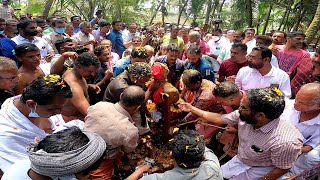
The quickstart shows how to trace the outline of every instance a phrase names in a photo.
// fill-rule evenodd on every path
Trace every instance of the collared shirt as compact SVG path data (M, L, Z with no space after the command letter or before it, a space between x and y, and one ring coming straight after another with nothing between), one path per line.
M304 138L304 145L308 145L312 147L313 148L317 148L315 147L320 146L320 114L319 114L315 117L312 119L302 122L300 122L300 120L301 112L297 111L294 107L295 100L290 100L286 101L286 108L281 116L281 118L285 119L286 120L292 124L300 131Z
M139 33L137 32L134 34L130 33L130 31L128 30L124 30L122 33L123 43L125 44L129 42L130 40L131 42L134 37L139 35Z
M107 36L107 39L111 41L112 45L112 51L118 54L121 59L123 53L126 49L124 45L122 35L120 31L117 31L113 29Z
M273 84L275 84L279 85L279 89L281 90L285 97L290 98L291 96L290 79L288 74L280 69L272 66L271 70L266 74L267 75L262 76L259 71L255 69L248 66L241 68L238 73L237 73L235 82L241 90L245 90L257 88L261 88L268 87Z
M85 119L85 123L84 130L96 133L102 137L110 148L107 154L107 159L114 159L120 150L122 149L127 153L132 151L136 148L139 136L138 133L138 128L134 124L133 120L129 113L117 103L115 104L107 102L101 102L89 107L87 115Z
M93 30L92 33L95 39L98 43L101 43L102 40L105 40L108 33L104 34L101 33L99 29L97 30Z
M86 35L81 31L79 31L79 32L72 36L71 39L79 45L83 45L92 40L96 40L95 39L93 35L89 33L90 34Z
M131 64L130 56L126 56L128 57L125 57L116 62L116 63L113 67L113 77L116 77L123 72L124 72L124 71L127 67L130 63Z
M3 20L13 19L13 18L12 14L14 13L14 9L9 5L7 6L3 6L3 4L0 4L0 18L5 19Z
M291 86L292 96L295 97L297 93L300 89L302 85L315 81L314 77L312 75L312 69L313 65L311 59L309 58L305 58L301 60L300 63L293 67L291 74L290 72L290 77L291 81L290 84Z
M258 129L254 129L252 125L246 123L240 120L239 113L238 109L233 112L222 116L222 120L226 123L231 125L234 124L238 124L238 132L239 140L238 157L240 161L249 166L258 167L274 166L281 169L287 169L291 168L294 162L300 153L303 143L302 136L300 132L291 124L287 120L281 119L275 119L271 121L267 124L263 126Z
M253 38L253 39L249 41L246 43L247 47L247 55L249 55L252 51L252 50L256 45L256 39Z
M12 40L18 45L25 43L31 43L35 45L40 49L41 59L42 60L44 60L49 53L54 52L54 51L50 44L44 39L40 37L34 36L33 40L31 41L25 38L20 35L17 36L11 39Z
M167 78L169 83L170 83L175 86L176 83L180 78L184 70L183 61L179 59L177 59L175 64L174 64L167 68L169 68L169 72ZM154 59L154 62L159 62L167 65L168 67L167 59L167 55L162 55L164 56L160 56Z
M214 153L209 149L205 147L205 152L204 154L205 160L203 160L199 168L192 168L187 169L181 168L177 166L171 170L166 171L163 173L156 173L145 176L144 176L139 180L157 180L161 179L170 180L192 180L190 179L199 180L207 180L211 179L218 180L222 180L223 178L220 168L220 165L218 159Z
M78 26L79 27L74 27L74 32L75 34L79 32L80 31L80 27Z
M203 78L208 80L213 81L214 79L214 74L213 69L209 61L208 61L203 58L202 58L195 64L191 64L188 59L185 64L185 70L188 69L193 69L198 71L202 74Z
M61 40L66 38L70 38L70 36L64 33L65 34L59 34L54 31L50 33L44 36L43 35L43 39L44 39L50 44L53 49L54 49L55 53L58 53L57 48L56 50L55 43L59 40Z
M103 100L106 101L114 103L119 102L120 98L120 94L130 85L134 85L133 84L130 80L127 72L124 72L122 73L111 81L108 85L106 90L105 91Z
M228 39L222 36L218 41L214 41L214 39L209 40L208 43L207 43L210 49L210 53L215 55L219 55L222 49L225 48L231 49L231 44Z
M43 36L47 35L55 31L54 30L52 27L48 27L44 29L43 32Z

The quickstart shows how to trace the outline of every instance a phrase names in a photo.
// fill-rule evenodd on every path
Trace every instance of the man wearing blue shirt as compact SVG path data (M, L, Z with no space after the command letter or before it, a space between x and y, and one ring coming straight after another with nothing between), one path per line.
M113 68L113 77L116 77L124 71L129 64L132 64L136 62L145 62L147 57L148 57L148 53L146 49L142 47L137 47L133 49L130 56L126 57L123 58L116 63Z
M120 57L121 58L123 53L126 49L126 48L123 43L122 35L121 31L122 27L122 22L118 20L114 21L112 23L113 30L107 35L107 39L111 41L112 45L112 51L118 54Z
M203 78L212 81L214 81L214 74L213 69L209 61L201 57L201 52L200 48L196 45L191 43L187 50L187 58L188 58L185 65L185 70L188 69L193 69L198 71L202 74Z

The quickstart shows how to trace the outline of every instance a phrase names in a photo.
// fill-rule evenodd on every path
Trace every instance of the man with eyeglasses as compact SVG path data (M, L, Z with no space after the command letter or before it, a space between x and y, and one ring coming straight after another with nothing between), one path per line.
M241 68L237 74L235 82L241 90L247 90L255 88L259 88L268 87L272 85L277 86L282 92L286 98L290 98L291 96L290 79L288 74L282 70L271 65L270 61L272 56L272 51L264 46L260 46L262 47L257 47L253 48L248 58L248 66Z
M18 69L15 62L12 60L8 58L2 57L0 57L0 107L6 99L14 96L14 92L11 90L17 85L18 81Z

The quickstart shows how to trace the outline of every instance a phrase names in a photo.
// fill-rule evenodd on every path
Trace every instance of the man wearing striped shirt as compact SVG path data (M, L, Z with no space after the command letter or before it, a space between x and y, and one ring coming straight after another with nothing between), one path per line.
M203 111L192 106L184 102L181 106L183 110L196 114L204 121L219 124L238 124L238 133L239 139L238 154L225 164L221 168L224 178L235 180L258 180L263 179L265 180L276 179L289 171L301 151L303 143L301 133L291 124L285 120L279 118L283 111L285 106L284 96L280 90L273 88L249 89L241 101L239 109L229 114L225 115Z

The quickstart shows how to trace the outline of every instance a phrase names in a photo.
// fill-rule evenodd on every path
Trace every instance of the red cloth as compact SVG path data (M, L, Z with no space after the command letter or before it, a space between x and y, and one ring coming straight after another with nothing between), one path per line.
M237 74L240 69L240 68L244 67L248 65L248 61L247 61L244 63L240 64L236 63L232 60L230 59L228 59L226 60L221 63L219 71L218 70L219 77L228 77L233 75L237 75Z
M165 67L159 63L155 64L154 64L151 69L152 71L152 75L155 80L161 79L160 80L167 78L165 76Z
M304 58L306 59L302 59L296 66L291 69L293 69L290 75L291 82L290 83L292 94L292 98L294 98L300 89L302 85L313 82L315 80L313 76L312 75L312 69L313 65L311 59L309 58Z

